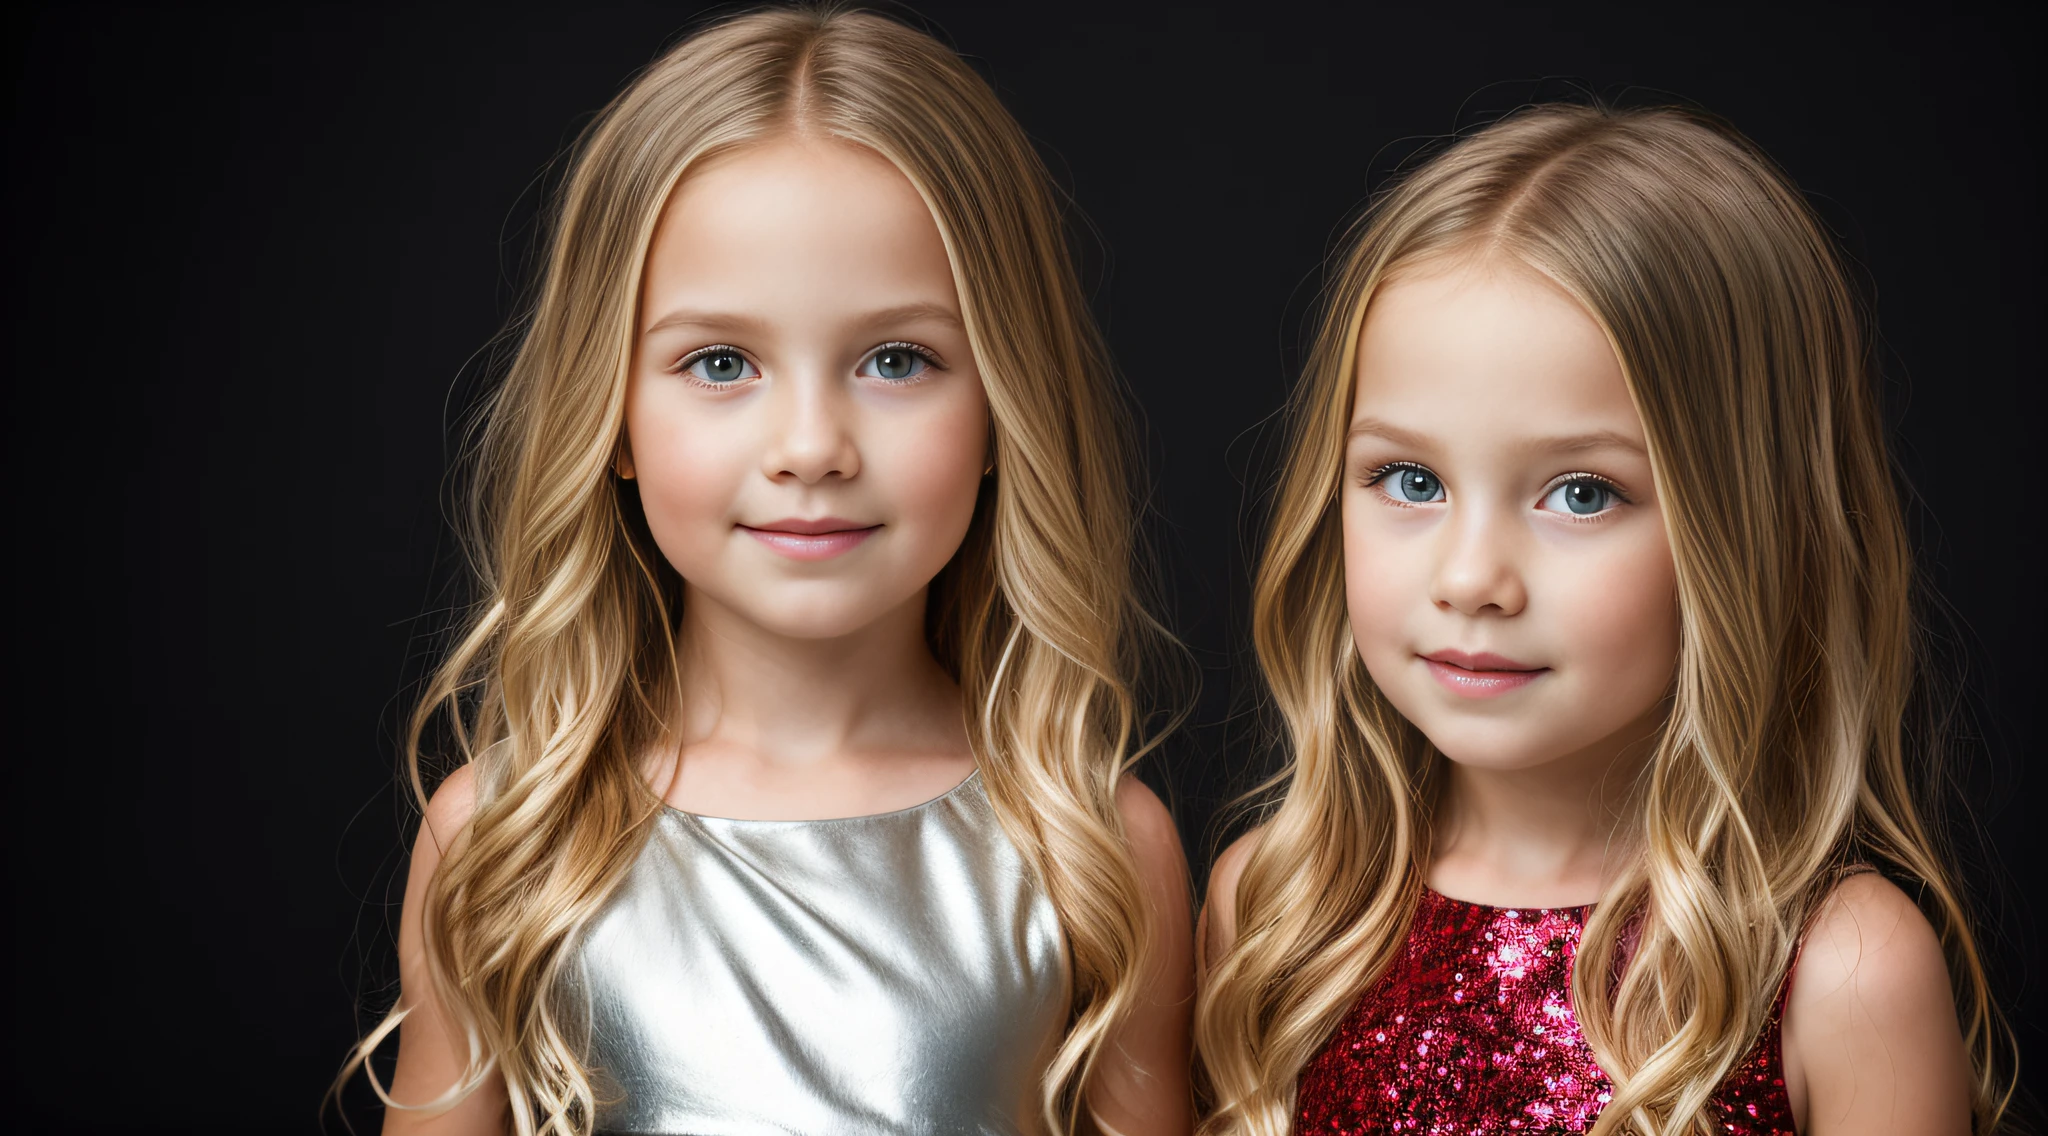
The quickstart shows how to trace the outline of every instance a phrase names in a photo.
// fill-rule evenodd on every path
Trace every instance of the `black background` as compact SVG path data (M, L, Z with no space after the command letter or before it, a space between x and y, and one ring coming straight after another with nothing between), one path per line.
M584 121L700 11L652 4L586 12L20 10L7 16L8 449L13 621L5 818L12 949L7 1127L312 1131L319 1097L359 1026L356 1001L388 1001L389 939L409 806L395 786L392 735L448 593L441 503L449 424L488 369L477 358L520 297L545 173ZM1211 818L1249 764L1228 717L1248 696L1239 642L1258 487L1269 466L1257 427L1283 398L1330 241L1366 192L1421 144L1531 99L1582 90L1634 102L1681 96L1726 116L1760 142L1811 194L1867 274L1883 340L1887 393L1928 575L1954 611L1947 642L1965 690L1959 816L2001 999L2036 1061L2048 1030L2031 840L2047 805L2036 714L2043 623L2037 511L2042 327L2038 25L1985 12L1503 10L1467 5L1316 11L1271 4L1177 9L931 4L919 10L991 78L1073 195L1097 310L1141 410L1173 619L1205 671L1196 717L1151 774L1173 797L1200 870L1217 834Z

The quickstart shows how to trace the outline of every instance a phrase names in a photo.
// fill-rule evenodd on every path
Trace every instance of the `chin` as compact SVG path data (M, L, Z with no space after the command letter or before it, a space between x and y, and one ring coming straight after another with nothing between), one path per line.
M1535 716L1542 720L1455 721L1439 715L1428 721L1411 718L1438 751L1455 764L1478 770L1510 771L1534 768L1594 751L1606 752L1614 748L1612 740L1630 724L1626 721L1609 723L1581 715L1569 730L1557 730L1558 716L1570 711L1555 711Z
M1454 764L1470 768L1499 771L1510 771L1538 767L1556 759L1559 755L1554 747L1537 745L1514 746L1461 744L1454 741L1452 745L1439 744L1433 736L1431 740L1435 748Z
M852 589L807 586L790 589L788 594L774 594L783 590L774 588L769 594L752 596L729 606L743 618L780 638L825 640L843 638L870 627L901 604L908 597L879 596Z
M1537 767L1557 759L1572 748L1568 741L1533 727L1532 723L1509 720L1460 720L1450 715L1436 714L1419 716L1407 715L1437 750L1453 763L1470 768L1505 771Z

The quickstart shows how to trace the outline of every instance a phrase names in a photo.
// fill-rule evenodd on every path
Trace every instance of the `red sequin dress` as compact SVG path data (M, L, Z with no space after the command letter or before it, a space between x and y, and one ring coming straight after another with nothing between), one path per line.
M1401 953L1303 1070L1298 1084L1296 1131L1301 1134L1413 1133L1417 1136L1492 1136L1588 1132L1611 1095L1611 1084L1583 1036L1569 997L1572 967L1589 907L1546 909L1497 908L1454 900L1425 889ZM1722 1131L1732 1136L1794 1136L1783 1076L1780 1031L1784 988L1755 1046L1711 1101Z

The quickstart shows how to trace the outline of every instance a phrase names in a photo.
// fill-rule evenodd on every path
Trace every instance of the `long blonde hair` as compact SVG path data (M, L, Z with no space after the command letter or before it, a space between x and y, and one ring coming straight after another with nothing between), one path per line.
M1358 335L1373 292L1391 273L1435 255L1478 247L1524 260L1565 287L1608 332L1644 424L1679 583L1681 645L1669 716L1629 810L1640 855L1625 858L1590 917L1573 979L1573 1005L1615 1092L1595 1131L1708 1132L1707 1101L1760 1034L1805 923L1846 866L1868 862L1911 882L1941 936L1975 1073L1973 1103L1980 1130L1993 1128L2008 1095L1997 1069L2002 1036L1963 906L1910 793L1903 719L1916 665L1909 554L1855 298L1832 244L1795 187L1734 131L1690 112L1549 105L1528 109L1450 146L1377 199L1348 240L1295 402L1272 523L1255 585L1253 636L1291 761L1269 789L1285 788L1237 885L1238 940L1213 971L1198 1009L1197 1042L1215 1107L1205 1132L1287 1133L1298 1073L1399 950L1421 888L1445 760L1382 696L1356 655L1346 615L1338 500Z
M895 164L927 201L945 243L990 409L995 462L963 546L932 587L926 627L934 653L960 680L976 764L1001 823L1046 885L1067 939L1073 978L1071 1021L1041 1086L1046 1127L1070 1131L1083 1122L1082 1094L1109 1034L1133 1006L1151 934L1116 801L1119 777L1138 756L1141 722L1130 676L1157 629L1134 599L1132 513L1121 412L1106 357L1071 265L1052 183L1028 140L985 83L948 47L895 21L857 11L786 9L739 15L695 33L647 69L588 127L556 205L544 274L511 369L488 409L474 455L473 534L480 603L426 689L407 738L414 786L423 801L422 739L441 728L475 772L476 810L436 871L424 905L429 970L440 997L471 1037L466 1087L499 1070L519 1133L588 1133L595 1103L574 1030L549 1004L568 943L605 901L639 851L660 805L641 762L666 734L678 680L674 638L683 586L651 542L634 496L614 475L644 259L664 202L697 162L776 135L802 131L867 147ZM405 1016L396 1008L358 1048L346 1077Z

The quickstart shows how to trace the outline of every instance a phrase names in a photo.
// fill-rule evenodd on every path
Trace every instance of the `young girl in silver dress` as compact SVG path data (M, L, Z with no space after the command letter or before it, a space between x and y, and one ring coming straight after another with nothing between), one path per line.
M1184 863L1166 810L1127 770L1141 749L1134 671L1154 631L1133 596L1131 503L1108 365L1065 251L1053 190L1029 143L980 77L930 37L871 14L778 10L732 18L693 35L640 75L587 130L559 199L539 295L474 452L479 603L430 685L412 731L414 769L438 720L461 762L432 794L411 863L400 937L403 996L356 1056L399 1034L387 1133L1185 1132L1191 951Z

